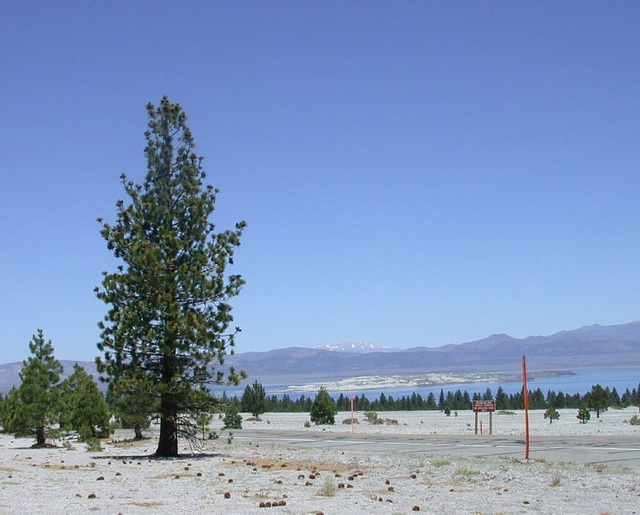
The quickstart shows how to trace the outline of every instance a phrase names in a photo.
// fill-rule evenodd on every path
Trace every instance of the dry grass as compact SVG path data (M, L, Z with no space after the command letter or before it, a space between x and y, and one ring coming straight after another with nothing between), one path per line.
M165 503L159 502L154 502L148 501L150 502L132 502L126 503L129 505L138 507L151 508L163 506L165 506Z

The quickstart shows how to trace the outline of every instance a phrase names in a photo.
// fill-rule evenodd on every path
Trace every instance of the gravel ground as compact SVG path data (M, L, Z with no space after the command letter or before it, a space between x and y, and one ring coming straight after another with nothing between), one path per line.
M176 459L152 459L145 457L155 451L154 437L139 443L120 441L130 436L130 432L118 431L111 442L103 442L103 451L89 452L83 444L74 443L72 448L31 449L32 440L0 435L0 513L103 513L107 514L254 513L324 514L374 512L379 513L407 513L419 510L428 513L640 513L640 474L632 469L494 458L481 459L436 457L423 454L361 454L356 451L316 450L274 445L258 445L220 439L209 441L200 454L183 447L184 455ZM441 413L380 413L380 417L398 419L398 425L371 426L365 423L358 424L357 432L457 434L468 430L466 425L474 415L464 412L446 417ZM532 413L532 432L545 430L552 434L640 434L640 428L625 423L635 411L608 411L601 419L582 426L572 419L576 410L562 411L560 420L549 424L540 413ZM341 425L342 413L335 426L303 428L307 415L265 414L261 422L245 422L245 427L309 430L350 431L350 425ZM494 431L518 431L519 415L495 415ZM272 507L260 508L261 504L270 503Z

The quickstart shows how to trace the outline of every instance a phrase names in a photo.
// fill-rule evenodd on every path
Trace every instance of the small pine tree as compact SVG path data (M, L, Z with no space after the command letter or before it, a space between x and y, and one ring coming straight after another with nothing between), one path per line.
M155 394L154 389L148 377L142 376L135 377L123 376L116 381L113 385L112 391L113 405L116 416L120 419L123 427L134 429L134 440L140 440L144 438L141 430L149 428L151 418L159 409L159 397Z
M598 419L601 411L606 411L609 406L610 399L609 398L609 393L599 384L595 384L592 388L588 395L588 408L595 412Z
M64 412L61 416L61 427L77 431L82 439L86 440L109 434L109 424L110 414L104 396L97 386L92 376L88 374L82 366L75 364L73 373L61 383L61 404Z
M554 406L549 406L546 411L544 415L545 419L549 418L550 424L555 420L559 419L560 418L560 414L556 409Z
M242 417L238 411L238 407L236 403L230 403L226 409L224 419L223 418L224 425L223 429L242 429Z
M328 394L327 390L321 387L316 396L311 408L310 415L310 420L317 425L324 424L328 424L332 425L335 424L335 417L337 410L335 403L332 397Z
M24 429L35 430L36 436L36 443L33 447L44 447L46 443L46 429L55 422L58 415L59 389L60 375L63 371L63 367L53 354L54 350L51 341L45 341L43 330L38 329L37 334L32 337L29 346L32 356L25 361L19 375L22 382L17 391L18 398L15 403L12 418L12 427L19 430Z
M196 424L200 430L202 435L202 440L206 440L206 431L210 422L212 421L213 415L209 412L202 411L197 415L196 420Z
M5 431L11 433L18 435L24 435L28 433L28 431L16 416L17 408L20 400L17 386L12 386L5 399L4 402L3 410L0 421Z
M253 385L246 387L241 400L241 407L243 412L251 413L254 417L258 418L260 414L264 413L266 409L266 393L263 386L258 381L254 381Z
M590 419L590 412L588 406L583 404L578 410L577 418L579 419L580 423L586 424Z

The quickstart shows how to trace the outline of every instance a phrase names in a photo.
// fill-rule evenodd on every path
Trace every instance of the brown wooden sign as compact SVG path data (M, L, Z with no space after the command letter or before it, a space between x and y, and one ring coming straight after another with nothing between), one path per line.
M496 400L473 400L472 403L473 408L473 412L477 413L482 412L487 412L491 413L496 411Z

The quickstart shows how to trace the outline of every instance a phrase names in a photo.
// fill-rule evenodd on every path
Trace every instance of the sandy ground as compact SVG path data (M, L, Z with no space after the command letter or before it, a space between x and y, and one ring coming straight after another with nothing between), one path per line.
M103 451L89 452L83 444L74 443L72 448L31 449L32 440L1 435L0 440L0 514L39 513L171 514L176 513L311 513L407 513L419 510L428 513L640 513L640 474L633 469L510 459L445 458L421 454L366 453L325 449L321 451L277 445L258 445L220 438L208 442L200 454L183 447L184 456L176 459L148 459L156 444L154 437L139 443L103 442ZM379 415L399 421L397 425L372 426L362 421L357 427L357 433L458 434L468 432L474 415L466 411L449 417L437 412L392 412ZM574 410L562 410L560 420L550 425L539 411L531 413L531 429L534 434L590 435L599 434L637 434L640 438L640 427L626 423L636 410L612 410L583 426L577 423ZM305 414L265 414L260 422L244 422L244 427L320 431L351 431L351 427L340 423L348 415L340 413L336 425L304 428ZM521 415L495 415L494 434L521 434ZM129 438L130 431L117 431L113 440ZM261 509L260 504L271 503L271 507Z

